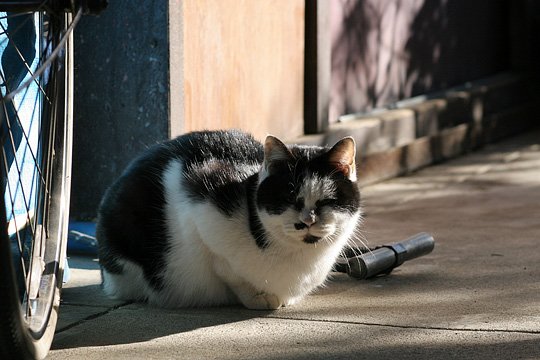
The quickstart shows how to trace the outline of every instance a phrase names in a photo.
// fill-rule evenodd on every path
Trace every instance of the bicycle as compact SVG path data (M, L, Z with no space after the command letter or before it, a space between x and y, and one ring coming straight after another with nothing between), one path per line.
M53 339L57 320L66 254L67 229L69 213L72 133L73 91L73 29L83 14L98 14L107 4L106 0L25 0L0 2L0 144L2 151L0 155L0 184L2 190L0 215L0 359L45 358Z

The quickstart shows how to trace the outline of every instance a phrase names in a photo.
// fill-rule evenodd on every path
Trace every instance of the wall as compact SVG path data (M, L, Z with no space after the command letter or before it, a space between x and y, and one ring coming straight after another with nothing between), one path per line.
M331 2L331 19L332 55L330 109L330 122L335 122L340 115L367 111L390 104L400 99L440 90L491 75L508 68L510 64L509 19L510 2L506 0L481 0L471 1L449 0L444 1L426 0L343 0Z
M531 0L296 0L257 1L241 0L194 0L142 1L114 0L99 18L83 18L75 33L76 81L72 216L77 219L93 219L102 194L133 157L155 142L192 130L236 127L250 131L261 140L268 132L291 141L304 132L319 133L343 114L368 111L414 95L434 92L492 75L508 69L529 71L534 67L538 79L537 57L539 5ZM448 111L433 110L435 120L425 121L425 114L419 110L407 121L416 127L414 136L433 136L452 121L470 121L455 116L452 104L465 107L467 115L477 96L472 96L464 100L447 99ZM528 79L528 84L539 84L526 75L514 83L497 104L503 104L512 99L515 109L522 109L520 101L529 102L523 80ZM316 36L306 36L314 47L304 62L306 15L311 18L311 31L317 31ZM304 84L308 87L310 119L304 124ZM304 64L316 61L306 72L315 78L304 82ZM505 117L503 130L513 122L514 117ZM384 139L377 135L374 141L378 144ZM491 126L491 117L482 125ZM429 123L428 134L417 129L425 129Z
M155 142L193 130L225 128L243 128L262 140L269 133L292 140L303 132L304 0L283 0L270 2L227 0L198 0L140 1L114 0L100 17L84 17L75 32L75 114L72 199L71 214L74 219L93 219L103 193L135 156Z
M286 138L293 138L303 133L303 98L304 0L269 1L209 0L187 0L178 3L183 7L183 58L184 114L173 120L178 128L174 134L198 129L241 128L251 132L261 140L269 133Z
M168 113L169 109L168 80L168 39L167 30L168 18L166 1L144 1L116 0L109 2L109 7L98 17L83 17L75 31L75 78L74 137L71 216L76 219L93 219L96 215L96 209L105 190L119 175L132 158L149 146L168 137Z

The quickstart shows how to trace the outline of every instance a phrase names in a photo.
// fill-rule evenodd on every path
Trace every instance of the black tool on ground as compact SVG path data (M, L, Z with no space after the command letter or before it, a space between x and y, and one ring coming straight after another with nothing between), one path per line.
M384 274L388 274L395 268L399 266L404 262L430 253L434 247L434 239L430 234L422 232L415 235L403 241L386 245L378 246L374 248L354 248L347 252L345 257L338 259L334 268L335 271L345 273L357 279L365 279Z

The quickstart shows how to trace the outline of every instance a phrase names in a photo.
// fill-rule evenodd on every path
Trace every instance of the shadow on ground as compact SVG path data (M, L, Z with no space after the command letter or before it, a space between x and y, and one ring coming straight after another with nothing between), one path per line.
M152 308L141 304L129 304L112 308L92 316L88 319L102 324L89 330L78 331L79 327L84 329L84 321L74 326L69 326L58 331L51 349L60 349L80 347L89 347L138 343L175 334L179 334L201 329L250 320L259 316L264 316L267 312L252 311L237 307L168 310ZM121 328L106 326L111 322L122 324Z

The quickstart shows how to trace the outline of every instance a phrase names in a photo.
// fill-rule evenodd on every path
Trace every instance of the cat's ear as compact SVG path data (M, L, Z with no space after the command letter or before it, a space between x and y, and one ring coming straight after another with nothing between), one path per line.
M355 159L356 155L356 145L354 139L351 137L346 137L339 141L329 150L328 155L328 160L332 166L345 175L349 180L353 181L357 181Z
M287 146L277 138L271 135L268 135L265 141L264 148L264 159L263 168L266 172L271 173L272 168L277 164L285 161L292 160L293 156Z

